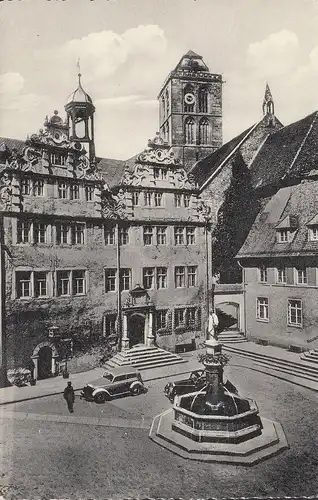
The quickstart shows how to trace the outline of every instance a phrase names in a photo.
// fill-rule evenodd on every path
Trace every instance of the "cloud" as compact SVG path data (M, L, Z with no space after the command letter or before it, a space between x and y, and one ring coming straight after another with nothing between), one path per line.
M43 97L39 96L34 93L24 93L24 86L25 78L19 73L9 72L0 75L0 109L10 111L18 111L20 112L27 111L37 106L43 102Z
M256 75L254 76L269 78L272 76L276 76L285 75L293 69L297 67L299 63L299 44L297 36L292 32L287 30L283 30L279 32L271 34L265 39L261 41L255 42L249 45L246 58L247 62L247 67Z

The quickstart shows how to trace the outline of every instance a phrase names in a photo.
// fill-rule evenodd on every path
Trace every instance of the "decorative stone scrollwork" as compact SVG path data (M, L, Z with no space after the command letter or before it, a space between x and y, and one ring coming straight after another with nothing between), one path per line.
M203 200L199 200L199 201L197 204L197 211L198 217L200 221L208 223L211 221L212 215L211 207L208 206Z
M148 167L144 165L136 164L133 172L131 172L129 166L126 166L124 172L121 182L121 184L126 185L141 186L149 183L150 177L150 171Z
M107 219L126 219L128 218L126 210L127 207L126 202L126 196L124 191L121 188L116 195L109 192L102 197L102 216Z
M12 201L12 182L11 175L7 172L3 172L3 173L0 179L0 210L6 211L11 209Z
M33 171L35 165L38 164L42 156L42 155L41 151L30 146L26 146L23 150L22 155L23 162L21 164L21 170L24 171Z
M180 160L175 157L174 153L168 143L163 140L158 133L157 133L155 138L148 141L148 147L141 153L137 157L137 162L144 163L152 164L156 164L163 165L161 164L175 165L180 165Z
M193 177L190 173L189 176L184 169L178 169L174 171L172 171L171 176L175 187L182 189L196 189L197 185Z

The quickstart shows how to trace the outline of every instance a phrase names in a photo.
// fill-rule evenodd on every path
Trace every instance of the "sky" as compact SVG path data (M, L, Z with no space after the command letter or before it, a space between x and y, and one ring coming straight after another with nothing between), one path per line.
M56 108L63 117L68 95L77 87L77 62L80 57L83 88L91 95L95 106L95 138L97 155L110 158L127 159L146 147L148 139L154 137L158 128L158 112L157 95L166 77L189 48L202 55L211 72L223 74L223 137L226 142L259 120L262 115L262 102L267 81L274 97L276 115L284 125L300 119L318 109L318 0L14 0L1 3L0 35L0 135L24 140L28 134L36 133L42 126L46 115L51 116Z

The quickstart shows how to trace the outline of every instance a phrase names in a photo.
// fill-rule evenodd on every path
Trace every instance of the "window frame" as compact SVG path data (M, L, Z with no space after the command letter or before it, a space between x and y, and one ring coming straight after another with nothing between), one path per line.
M168 319L167 321L168 315L168 309L158 309L160 310L156 310L156 330L158 331L167 329L168 325Z
M276 284L287 284L287 270L285 266L281 266L283 267L276 267ZM279 278L281 271L283 274L284 280L280 280Z
M300 299L288 298L287 309L287 325L291 327L302 328L303 328L303 301ZM301 319L300 323L292 323L291 320L291 311L292 307L294 309L291 304L292 302L296 302L300 303L300 307L295 309L296 318L297 320L297 316L299 309L300 311Z
M168 268L163 266L159 266L157 267L156 268L156 289L166 289L168 286Z
M186 288L186 282L187 284L186 275L186 266L175 266L174 271L174 280L175 288Z
M263 265L261 265L260 267L259 265L258 272L259 282L262 283L268 283L268 270L267 266ZM263 277L263 273L265 274L265 278Z
M144 225L143 228L143 245L146 246L150 246L154 244L154 226L148 225Z
M143 286L146 290L150 290L155 289L156 280L155 275L155 267L144 267L142 271L143 281ZM150 283L147 283L147 280L152 280L148 282Z
M106 225L105 223L104 228L104 243L105 245L109 245L111 246L116 244L116 226L114 225Z
M259 296L257 297L256 298L256 320L259 321L265 322L269 322L269 297ZM265 316L261 316L261 310L266 312ZM266 301L262 304L261 301Z

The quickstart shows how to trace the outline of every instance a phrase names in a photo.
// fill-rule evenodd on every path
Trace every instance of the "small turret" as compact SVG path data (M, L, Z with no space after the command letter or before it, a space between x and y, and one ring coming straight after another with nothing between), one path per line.
M275 114L274 106L274 102L271 91L267 82L266 85L263 103L262 107L263 109L263 115L269 117L269 124L272 124L273 120L272 120Z
M71 93L65 106L65 108L67 115L67 123L69 130L70 139L78 144L81 149L88 145L88 153L90 161L93 161L95 157L94 132L94 115L95 109L91 98L83 88L81 81L81 74L79 71L78 76L78 86L75 91Z

